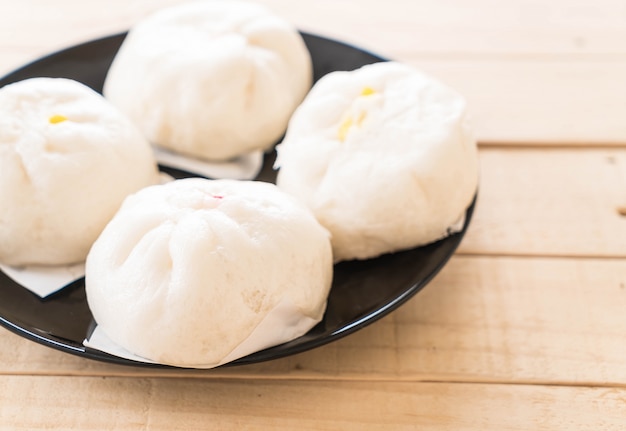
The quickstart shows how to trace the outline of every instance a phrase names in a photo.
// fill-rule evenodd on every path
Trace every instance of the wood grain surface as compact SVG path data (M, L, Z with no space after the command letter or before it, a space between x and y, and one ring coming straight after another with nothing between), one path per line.
M80 358L41 346L0 328L0 430L70 429L163 430L217 429L404 430L623 430L626 423L626 72L626 0L491 1L325 0L314 2L262 0L266 4L304 30L353 43L426 70L463 93L470 102L479 141L481 173L479 199L472 226L457 253L430 285L398 310L370 326L337 342L294 356L255 365L203 371L116 366ZM25 0L0 3L0 73L5 73L41 55L66 46L127 29L147 13L180 0L120 0L89 2L74 0Z

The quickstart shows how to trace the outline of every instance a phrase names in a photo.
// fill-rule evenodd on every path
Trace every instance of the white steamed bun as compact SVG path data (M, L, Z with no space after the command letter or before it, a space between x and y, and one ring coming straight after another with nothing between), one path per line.
M151 142L168 149L188 155L211 160L224 160L258 149L268 149L284 133L289 117L311 87L312 67L310 56L300 35L291 25L262 6L241 1L209 0L170 7L153 14L132 28L117 55L108 73L104 88L104 95L132 118Z
M146 188L128 198L93 246L86 262L86 289L89 306L98 325L110 339L132 353L163 364L204 368L215 366L272 345L290 340L305 333L322 318L332 278L332 255L328 233L306 208L272 184L252 181L210 180L194 178Z
M477 189L478 167L476 144L466 118L466 105L463 98L439 82L408 66L393 62L365 66L352 72L336 72L325 76L316 84L291 119L285 139L278 147L278 186L299 199L311 209L322 225L331 232L335 260L363 259L432 242L446 236L448 228L460 219L471 202Z
M127 195L157 181L157 168L149 144L129 120L97 93L76 81L58 78L33 78L3 87L0 91L0 194L2 201L0 208L0 262L10 265L40 264L45 265L67 264L84 260L90 247Z

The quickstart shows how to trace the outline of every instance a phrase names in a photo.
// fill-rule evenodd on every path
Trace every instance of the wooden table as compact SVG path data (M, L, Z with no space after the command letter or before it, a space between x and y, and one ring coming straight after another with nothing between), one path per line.
M549 430L560 429L621 430L626 428L626 0L491 1L327 0L308 2L265 0L267 4L305 30L345 40L424 69L465 94L471 105L479 139L481 170L480 198L472 225L457 254L429 286L400 309L358 333L321 348L288 358L250 366L204 371L162 371L111 365L75 357L36 344L0 329L0 429L162 430L221 429L324 429ZM87 2L76 0L19 0L0 4L0 71L4 73L48 51L125 29L147 12L176 1L126 0Z

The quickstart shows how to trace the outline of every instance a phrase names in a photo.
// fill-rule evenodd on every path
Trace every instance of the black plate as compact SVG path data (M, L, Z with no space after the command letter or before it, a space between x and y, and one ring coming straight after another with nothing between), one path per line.
M287 343L257 352L226 365L248 364L295 354L327 343L349 334L377 320L399 306L423 288L442 268L457 248L469 224L475 203L468 210L462 231L430 245L369 260L344 262L335 265L335 273L326 313L322 321L305 335ZM0 324L20 335L50 347L88 358L123 364L159 367L163 365L143 364L85 348L81 343L93 326L93 320L85 298L84 280L80 280L43 301L0 272ZM45 57L9 74L0 80L0 86L32 77L63 77L77 80L100 92L108 69L126 34L118 34L72 47ZM330 71L352 70L366 64L386 60L381 57L346 44L309 34L302 34L312 57L315 81ZM275 153L268 153L258 180L274 182L276 174L271 168ZM177 177L190 176L184 172L164 169Z

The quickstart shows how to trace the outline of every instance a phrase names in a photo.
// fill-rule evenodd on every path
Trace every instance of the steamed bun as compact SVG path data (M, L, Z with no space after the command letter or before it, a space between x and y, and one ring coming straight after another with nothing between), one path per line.
M107 75L104 87L105 96L131 117L151 142L159 146L188 155L211 160L225 160L254 150L270 148L284 133L289 117L311 87L312 67L310 56L300 35L292 26L262 6L241 1L211 0L180 5L164 9L145 19L132 28L117 55Z
M332 256L328 232L319 224L308 210L272 184L251 181L211 180L192 178L147 188L129 197L92 247L86 263L86 290L89 306L98 325L111 340L132 353L162 364L208 368L270 346L296 338L306 332L322 318L332 278Z
M352 72L335 72L325 76L316 84L291 119L285 139L277 148L278 186L299 199L311 209L321 224L331 232L335 260L363 259L432 242L446 236L449 227L459 221L470 204L477 189L478 167L476 144L466 118L466 104L461 96L437 81L408 66L393 62L368 65Z
M33 78L3 87L0 91L0 194L2 201L0 208L0 262L10 265L40 264L45 265L65 264L84 261L90 247L127 195L157 181L157 167L148 143L130 121L98 94L80 83L67 79Z

